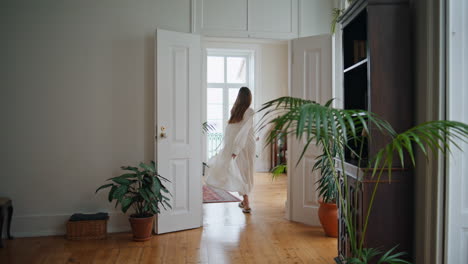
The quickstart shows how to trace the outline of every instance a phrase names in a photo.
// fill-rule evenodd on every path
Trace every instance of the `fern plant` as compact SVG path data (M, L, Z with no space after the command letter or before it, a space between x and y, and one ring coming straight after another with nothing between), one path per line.
M441 120L424 123L397 134L390 124L372 112L360 110L349 110L337 109L330 107L331 101L321 105L313 101L291 97L282 97L265 103L259 112L263 112L259 128L273 127L267 137L267 142L272 142L278 132L286 134L306 143L298 161L300 162L304 154L311 144L315 144L323 149L323 153L315 164L314 168L327 167L327 172L338 187L339 175L336 167L340 166L343 172L345 165L345 151L351 152L358 161L358 167L367 167L373 177L377 183L372 190L370 202L364 220L362 232L358 238L350 203L351 199L348 192L341 192L340 188L337 188L337 198L343 206L341 210L349 239L352 257L348 259L348 263L368 263L370 259L378 258L377 263L410 263L400 258L404 252L394 253L396 247L386 252L375 249L363 247L370 216L382 174L387 171L391 181L391 169L397 161L405 168L405 157L410 160L412 167L416 165L415 154L418 148L425 156L439 152L445 155L449 152L451 143L458 148L457 140L465 142L468 137L468 125L460 122ZM364 141L372 139L374 130L378 133L384 134L390 138L389 142L373 157L363 158ZM343 177L344 190L348 190L347 177ZM357 152L355 145L360 145ZM375 128L371 131L369 127Z

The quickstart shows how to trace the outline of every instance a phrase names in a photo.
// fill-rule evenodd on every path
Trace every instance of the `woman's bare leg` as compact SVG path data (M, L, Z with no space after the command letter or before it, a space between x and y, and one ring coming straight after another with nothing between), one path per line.
M249 200L248 195L243 195L243 202L244 208L248 209L250 208L249 204Z

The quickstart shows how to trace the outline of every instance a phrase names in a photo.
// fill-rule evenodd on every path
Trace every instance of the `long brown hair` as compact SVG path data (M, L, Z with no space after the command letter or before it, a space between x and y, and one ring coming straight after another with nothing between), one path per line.
M238 94L237 98L231 110L231 116L228 122L229 124L241 122L244 114L251 104L252 99L252 95L250 89L246 87L241 87L238 93Z

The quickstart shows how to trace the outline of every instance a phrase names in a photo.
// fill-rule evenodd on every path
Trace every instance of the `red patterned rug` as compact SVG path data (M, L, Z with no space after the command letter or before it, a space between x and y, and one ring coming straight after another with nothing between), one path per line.
M230 193L224 190L218 189L205 185L203 185L203 203L215 203L234 202L238 202L242 201L240 200L236 197Z

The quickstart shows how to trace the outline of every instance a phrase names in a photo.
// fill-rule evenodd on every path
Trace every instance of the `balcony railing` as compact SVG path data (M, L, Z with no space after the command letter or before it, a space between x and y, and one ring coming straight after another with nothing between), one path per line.
M208 155L208 159L212 157L218 153L220 151L221 145L223 138L223 133L207 133L207 145Z

